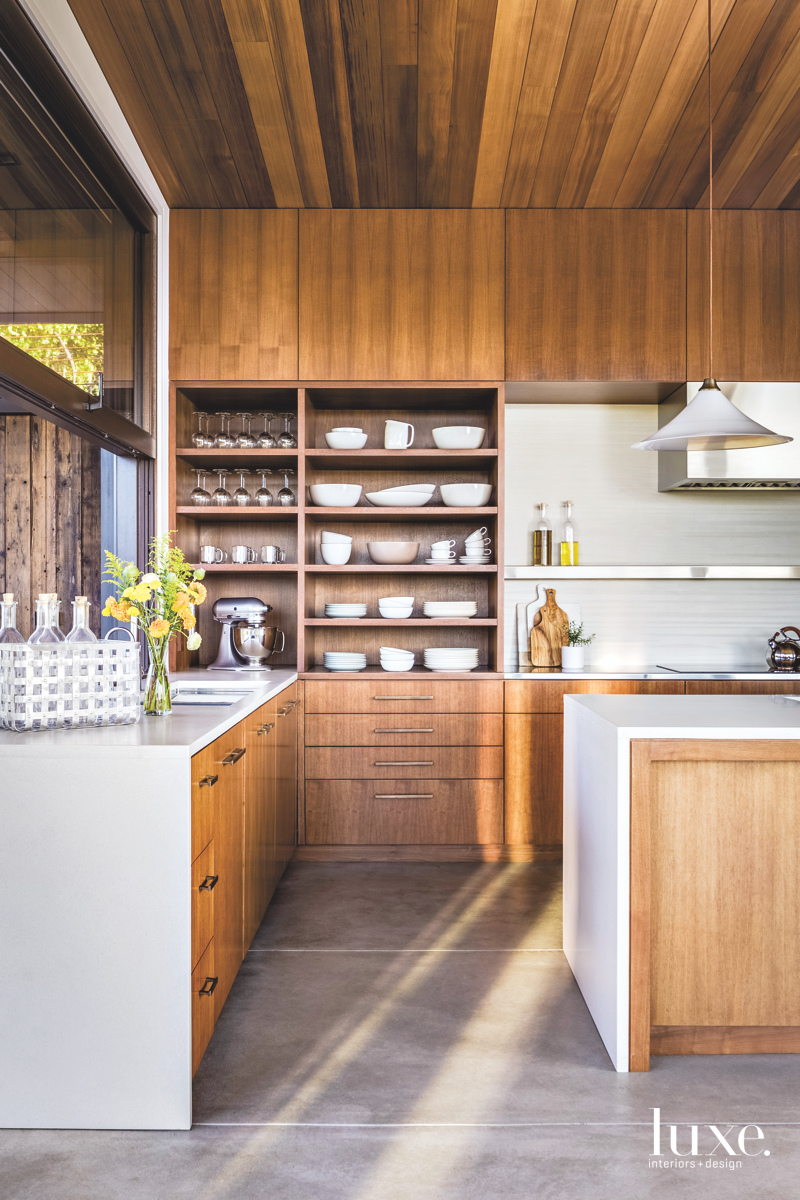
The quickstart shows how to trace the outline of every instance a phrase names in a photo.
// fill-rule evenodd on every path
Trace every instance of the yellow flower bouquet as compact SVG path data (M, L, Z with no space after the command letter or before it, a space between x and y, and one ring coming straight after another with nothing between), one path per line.
M151 715L167 715L171 713L171 700L168 670L168 648L173 637L183 635L189 650L197 649L202 641L196 629L194 608L206 599L206 589L201 581L205 574L203 569L193 569L179 548L171 545L171 534L152 538L146 571L142 572L134 563L123 561L107 550L105 578L112 582L117 594L107 599L103 614L125 622L136 621L147 639L150 661L145 691L144 712Z

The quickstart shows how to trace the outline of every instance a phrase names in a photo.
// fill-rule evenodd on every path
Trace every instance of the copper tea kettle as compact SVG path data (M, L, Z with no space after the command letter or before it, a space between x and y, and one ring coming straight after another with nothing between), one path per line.
M778 670L793 671L800 671L800 631L795 627L784 627L767 641L771 651L767 656L767 661L771 668ZM796 635L796 640L788 637L790 633Z

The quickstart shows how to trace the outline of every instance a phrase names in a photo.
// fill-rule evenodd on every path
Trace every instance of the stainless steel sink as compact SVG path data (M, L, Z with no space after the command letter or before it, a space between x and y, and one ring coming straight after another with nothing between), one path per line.
M255 688L239 685L232 687L224 685L212 684L205 686L200 686L177 683L171 686L171 697L173 706L231 706L251 695Z

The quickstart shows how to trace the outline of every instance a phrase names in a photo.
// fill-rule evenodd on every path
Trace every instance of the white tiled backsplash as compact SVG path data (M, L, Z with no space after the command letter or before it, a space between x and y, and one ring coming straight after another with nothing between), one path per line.
M538 517L537 502L547 500L557 542L563 500L572 499L582 564L795 564L800 562L800 493L658 493L657 454L631 450L630 445L658 427L656 405L507 405L506 410L506 561L510 566L531 562L530 538ZM719 662L763 662L767 639L783 624L800 624L800 584L796 581L573 581L555 581L559 600L580 602L587 630L598 635L586 654L589 666L608 669L667 661L699 666ZM516 670L516 602L535 598L537 584L531 581L506 581L505 668Z

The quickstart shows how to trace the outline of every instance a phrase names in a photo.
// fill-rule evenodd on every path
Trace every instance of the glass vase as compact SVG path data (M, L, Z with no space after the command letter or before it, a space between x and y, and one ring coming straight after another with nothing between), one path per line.
M162 716L171 715L172 709L168 667L169 639L163 638L154 644L148 639L150 663L146 679L144 703L144 715Z

